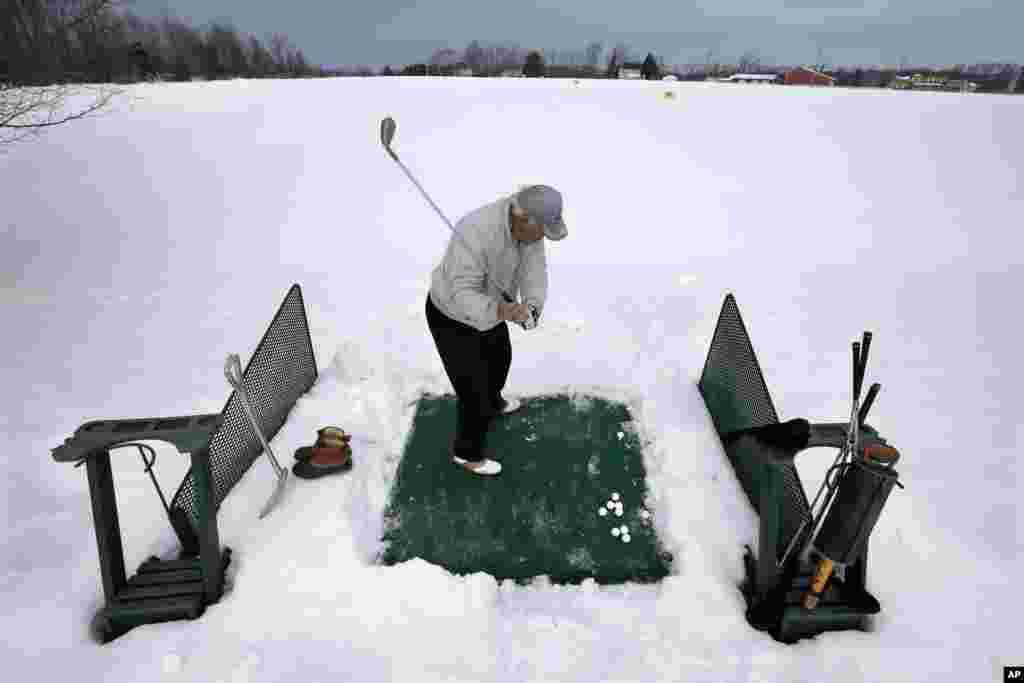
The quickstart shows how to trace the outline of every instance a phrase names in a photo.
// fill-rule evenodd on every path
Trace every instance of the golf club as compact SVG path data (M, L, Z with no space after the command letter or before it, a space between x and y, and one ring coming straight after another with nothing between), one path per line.
M385 117L381 123L381 141L385 149L394 161L398 164L424 197L466 249L477 265L486 273L486 269L482 266L474 253L465 242L449 220L429 196L420 184L398 157L391 145L397 130L397 125L392 117ZM499 287L504 300L509 303L515 303L515 300L503 288Z

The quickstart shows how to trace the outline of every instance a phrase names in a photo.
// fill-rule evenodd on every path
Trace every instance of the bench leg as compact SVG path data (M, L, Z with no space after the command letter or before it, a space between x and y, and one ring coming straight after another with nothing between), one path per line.
M760 490L759 510L758 508L759 524L757 570L756 586L758 596L763 598L776 588L780 577L777 565L778 555L778 537L781 527L781 516L782 492L781 473L777 467L766 467Z
M202 569L203 592L206 604L216 603L221 598L223 583L223 568L216 517L216 507L214 502L213 483L208 450L202 449L191 454L192 472L195 481L196 509L198 520L198 534L200 562Z
M126 576L123 550L109 451L104 450L88 458L86 462L87 475L104 592L108 604L115 599L117 594L126 584Z

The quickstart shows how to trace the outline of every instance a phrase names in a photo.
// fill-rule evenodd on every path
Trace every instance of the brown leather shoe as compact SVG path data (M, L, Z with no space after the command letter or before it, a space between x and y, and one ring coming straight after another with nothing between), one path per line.
M313 446L304 446L299 448L295 451L294 456L297 461L309 461L313 456L313 450L316 448L326 447L343 448L347 446L352 437L339 427L333 426L327 426L316 431L318 436Z
M351 436L339 427L333 426L328 426L317 431L318 437L314 445L297 449L295 453L296 462L292 469L295 476L307 479L312 479L335 473L347 471L352 468L352 449L350 445Z
M326 447L312 447L312 454L309 460L300 460L293 465L292 471L298 478L313 479L335 473L349 471L353 465L351 447L346 443L344 448Z

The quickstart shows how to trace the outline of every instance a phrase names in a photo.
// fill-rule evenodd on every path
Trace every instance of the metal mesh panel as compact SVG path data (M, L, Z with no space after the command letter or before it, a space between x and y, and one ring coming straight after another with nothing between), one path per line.
M779 419L734 297L731 293L726 296L717 324L703 372L698 386L720 437L725 441L728 434L737 430L778 423ZM795 467L791 465L766 465L747 449L727 447L727 453L739 480L758 514L770 513L759 509L759 493L771 466L781 471L784 493L778 509L781 519L778 545L780 557L809 510L809 504Z
M780 512L782 516L776 561L780 560L790 542L799 529L801 524L810 514L810 506L795 466L791 465L780 466L785 493L780 505ZM807 531L810 531L809 524Z
M726 296L716 327L699 386L719 434L724 435L736 430L778 423L779 420L734 297L731 293Z
M295 401L312 386L318 376L301 289L296 283L289 291L243 372L243 384L249 397L255 417L268 441L272 440L285 421ZM262 452L263 448L244 410L241 399L234 390L222 411L225 420L211 438L209 448L214 504L216 509ZM195 500L195 483L190 470L172 500L171 510L184 510L195 526L197 519Z

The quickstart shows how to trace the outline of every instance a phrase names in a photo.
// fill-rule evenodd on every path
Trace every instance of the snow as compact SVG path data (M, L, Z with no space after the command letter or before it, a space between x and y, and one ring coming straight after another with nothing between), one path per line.
M732 88L715 84L523 79L347 79L138 85L107 115L60 127L0 155L0 296L4 319L2 384L10 390L0 415L6 435L0 656L11 679L275 681L279 680L722 681L998 680L1002 666L1024 662L1020 641L1021 513L1018 322L1024 141L1018 134L1024 100L951 94L799 88ZM450 390L422 314L430 275L449 238L448 230L379 145L379 122L389 114L399 123L394 149L451 220L526 183L549 183L564 192L569 238L549 245L550 299L539 329L514 328L510 396L567 390L584 410L589 394L626 402L636 421L649 478L651 522L676 559L673 574L657 586L517 585L480 573L459 578L421 560L376 567L383 512L420 391ZM85 420L218 412L230 391L221 372L227 353L249 354L292 281L302 284L321 376L271 444L283 460L327 423L351 431L356 467L344 477L293 481L272 515L256 518L274 485L272 467L262 458L234 490L219 513L221 542L234 550L227 595L196 621L143 626L102 648L88 638L87 623L103 597L84 470L53 462L48 452ZM850 414L850 341L875 332L865 384L883 384L870 421L900 452L904 490L895 490L872 537L868 587L883 604L875 633L837 632L787 647L750 628L743 617L741 545L755 540L757 522L724 456L696 387L724 294L735 294L781 417L841 422ZM122 449L113 459L128 571L152 554L172 556L177 543L135 452ZM158 480L171 493L185 473L186 458L156 441ZM814 449L797 464L812 495L835 453Z

